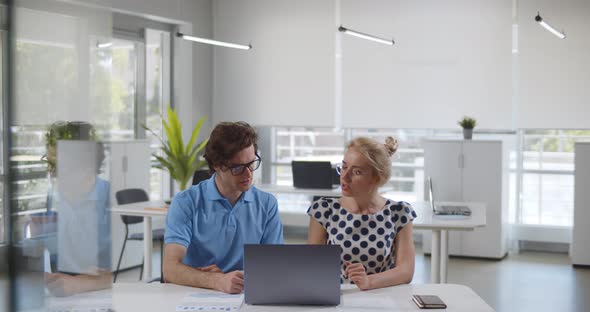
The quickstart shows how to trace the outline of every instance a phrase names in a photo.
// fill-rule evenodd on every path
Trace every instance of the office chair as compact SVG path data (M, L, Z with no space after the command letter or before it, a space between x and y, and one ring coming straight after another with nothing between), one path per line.
M143 241L144 237L143 233L136 233L129 235L129 225L143 222L143 217L139 216L129 216L121 215L121 219L125 226L125 237L115 273L113 282L116 282L117 276L119 271L122 258L128 240ZM142 189L125 189L116 192L116 200L118 205L149 201L148 194ZM160 258L161 270L161 277L163 281L162 260L163 262L164 236L164 229L156 229L152 231L152 239L161 242ZM140 271L140 281L143 271L143 266L144 260L142 256L142 263Z
M211 176L208 169L200 169L202 170L197 170L195 171L193 176L192 185L195 185L204 180L206 180L210 178Z

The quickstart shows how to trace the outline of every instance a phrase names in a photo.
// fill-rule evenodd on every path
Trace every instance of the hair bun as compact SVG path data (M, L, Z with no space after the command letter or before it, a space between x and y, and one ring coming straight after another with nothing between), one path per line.
M390 136L388 136L385 141L385 145L384 143L385 148L390 156L393 156L397 150L398 146L398 140Z

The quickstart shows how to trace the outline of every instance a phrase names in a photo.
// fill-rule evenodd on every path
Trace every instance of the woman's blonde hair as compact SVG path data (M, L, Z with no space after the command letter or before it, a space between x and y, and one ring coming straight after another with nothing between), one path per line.
M375 175L378 179L378 185L382 186L390 179L391 173L391 159L398 147L398 141L392 137L387 137L385 143L381 143L372 138L364 137L356 137L347 144L346 149L354 148L366 158Z

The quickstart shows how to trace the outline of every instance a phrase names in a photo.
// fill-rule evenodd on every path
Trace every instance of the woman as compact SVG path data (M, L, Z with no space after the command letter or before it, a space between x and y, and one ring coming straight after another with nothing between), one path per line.
M343 197L339 199L322 198L312 203L308 211L310 218L308 244L327 244L340 245L342 249L341 258L341 283L354 283L362 290L372 289L407 283L411 282L414 271L414 260L415 254L412 235L412 220L416 217L416 213L408 203L389 200L379 195L378 188L389 180L391 173L391 157L397 149L397 141L389 136L384 145L369 138L360 137L351 141L347 146L342 164L337 167L340 177Z

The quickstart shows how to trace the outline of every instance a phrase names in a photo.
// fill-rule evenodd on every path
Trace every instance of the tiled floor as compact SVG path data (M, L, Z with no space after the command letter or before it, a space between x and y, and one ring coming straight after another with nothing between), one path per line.
M541 312L546 311L590 311L590 269L574 269L567 254L522 251L518 253L509 254L504 260L498 261L457 258L451 258L449 262L448 275L448 283L462 284L469 286L497 311ZM428 283L430 276L430 258L423 255L419 244L417 248L415 273L413 283ZM139 268L120 273L118 281L138 281ZM300 235L291 236L286 235L286 243L305 243L305 238ZM154 274L159 271L159 246L154 246Z

